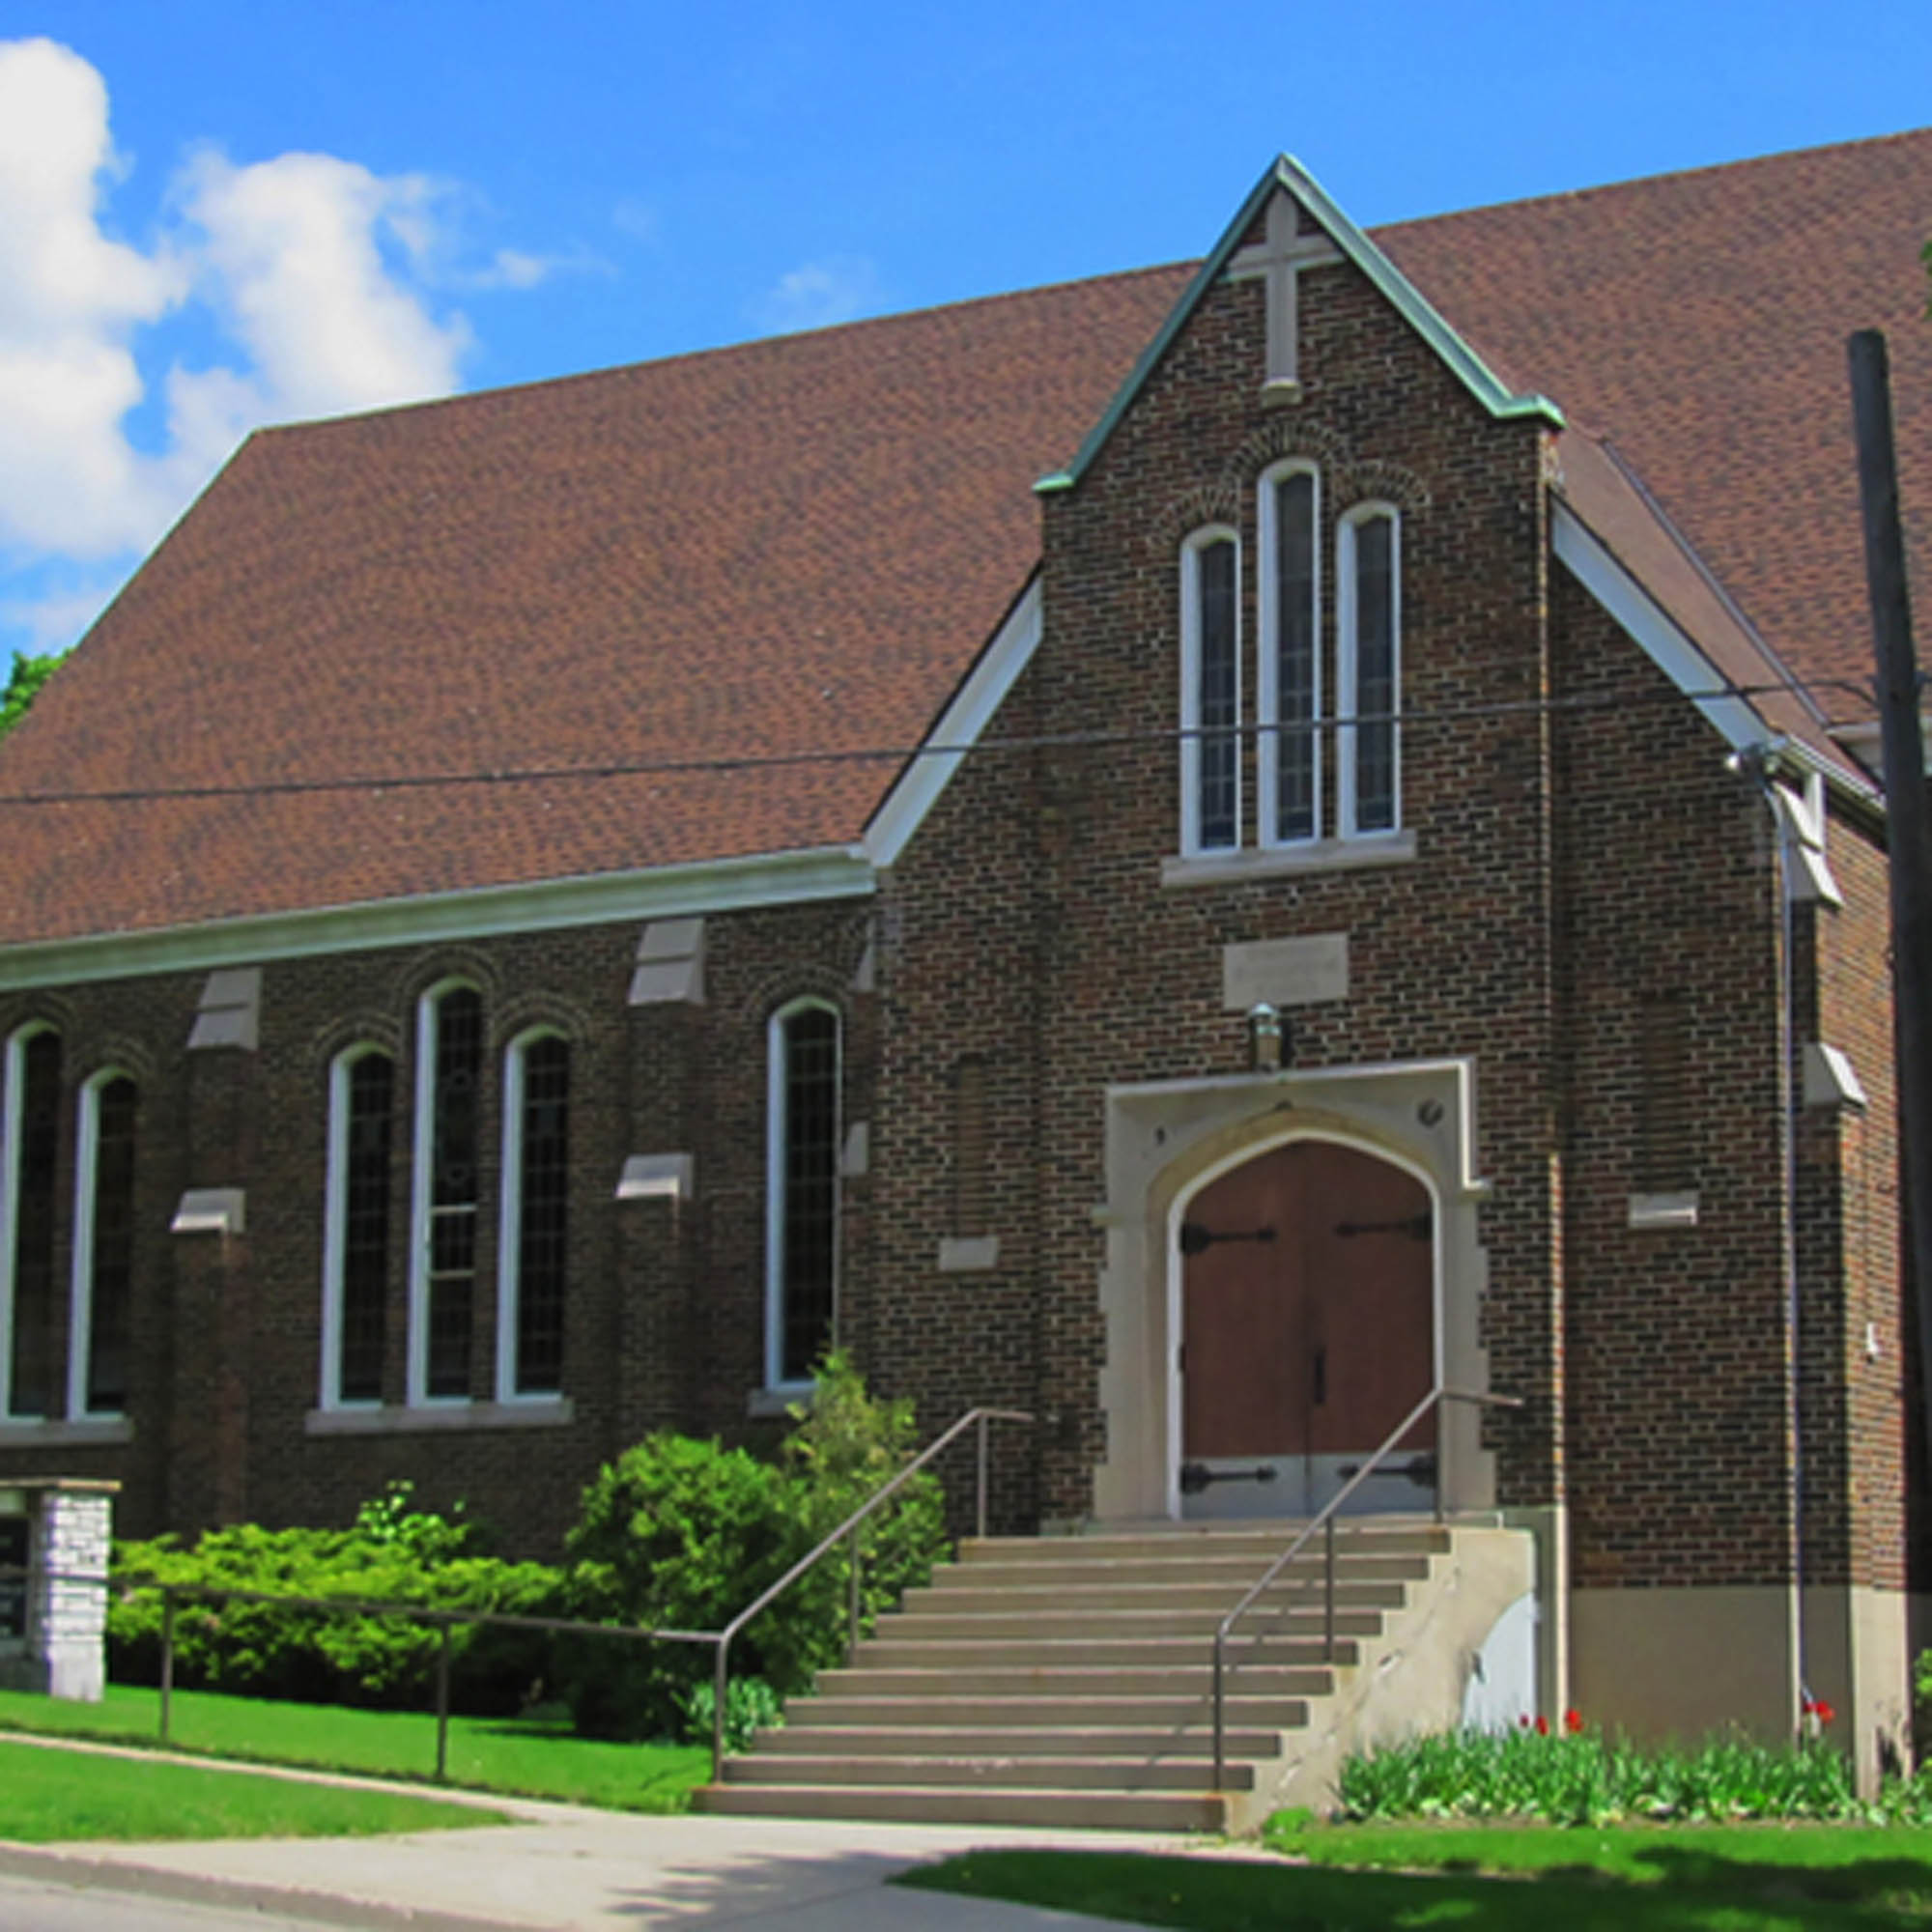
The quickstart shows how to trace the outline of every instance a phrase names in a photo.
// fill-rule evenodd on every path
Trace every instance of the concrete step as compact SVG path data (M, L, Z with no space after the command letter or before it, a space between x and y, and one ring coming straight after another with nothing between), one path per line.
M1193 1760L1211 1760L1213 1736L1206 1724L1191 1727L996 1726L923 1727L912 1725L836 1726L806 1719L796 1724L759 1730L752 1747L758 1756L831 1755L879 1760L898 1757L1025 1756ZM1280 1755L1280 1729L1229 1727L1224 1738L1228 1758L1253 1760ZM1306 1722L1306 1705L1295 1726Z
M1207 1556L1253 1560L1257 1577L1291 1545L1300 1525L1273 1524L1257 1529L1195 1526L1060 1537L963 1539L958 1551L960 1563L1002 1562L1053 1564L1061 1561L1125 1560L1193 1564ZM1337 1552L1434 1554L1446 1552L1450 1547L1450 1529L1428 1521L1385 1518L1352 1520L1337 1528Z
M1106 1633L1090 1640L1045 1637L920 1639L893 1625L888 1634L864 1640L854 1661L855 1667L955 1669L963 1674L985 1668L1037 1668L1066 1664L1153 1667L1186 1670L1211 1662L1211 1644L1199 1637L1117 1637ZM1264 1636L1257 1648L1248 1643L1246 1623L1231 1638L1230 1652L1247 1662L1286 1665L1354 1664L1358 1660L1358 1639L1338 1635L1331 1658L1322 1635ZM1098 1629L1109 1634L1111 1626L1103 1622Z
M1014 1669L893 1669L848 1666L819 1673L819 1692L826 1698L881 1698L928 1701L1039 1696L1053 1700L1148 1698L1208 1692L1211 1670L1205 1657L1191 1668L1051 1666ZM1323 1666L1243 1664L1238 1679L1242 1694L1252 1697L1321 1696L1333 1687L1332 1673Z
M852 1757L846 1755L759 1754L727 1760L724 1778L734 1784L797 1785L802 1784L979 1788L1007 1786L1033 1789L1206 1792L1215 1788L1213 1765L1206 1760L1067 1756L1032 1753L1019 1755ZM1249 1790L1255 1785L1253 1765L1231 1762L1224 1766L1223 1789Z
M1075 1642L1098 1636L1098 1620L1092 1611L982 1611L959 1616L931 1607L903 1613L879 1627L894 1637L922 1642L980 1641L1034 1637ZM1232 1605L1214 1606L1120 1611L1104 1618L1107 1637L1132 1639L1193 1638L1206 1649ZM1238 1634L1297 1637L1322 1634L1324 1615L1319 1607L1285 1613L1256 1610L1237 1627ZM1383 1612L1378 1608L1338 1607L1334 1624L1337 1635L1371 1637L1381 1634Z
M1178 1577L1167 1582L1123 1584L1056 1581L1040 1587L1007 1586L981 1590L957 1581L907 1591L899 1613L908 1620L930 1614L958 1615L1049 1611L1058 1614L1087 1614L1091 1619L1137 1610L1203 1609L1225 1615L1245 1596L1245 1588ZM1406 1585L1399 1580L1338 1578L1333 1595L1338 1607L1392 1609L1406 1602ZM1261 1598L1251 1614L1263 1614L1266 1608L1321 1611L1326 1597L1321 1585L1314 1579Z
M970 1689L946 1696L903 1696L829 1693L798 1706L797 1729L886 1725L921 1728L1168 1728L1192 1731L1208 1721L1209 1694L1205 1683L1199 1690L1158 1695L984 1694ZM1241 1689L1226 1700L1228 1726L1286 1730L1307 1723L1307 1695L1325 1694L1333 1687L1327 1673L1306 1673L1322 1680L1320 1690L1303 1694L1255 1695L1244 1671L1237 1681Z
M1222 1831L1227 1816L1225 1801L1217 1795L1175 1792L1122 1793L1014 1787L972 1789L724 1783L703 1787L693 1795L696 1809L736 1815L989 1825L1179 1833Z
M1268 1564L1246 1555L1229 1555L1204 1550L1192 1562L1114 1557L1006 1562L989 1559L946 1566L934 1573L929 1587L935 1590L1052 1587L1057 1580L1078 1587L1171 1583L1177 1580L1226 1583L1236 1600L1261 1577ZM1418 1581L1430 1575L1431 1555L1424 1551L1383 1553L1353 1550L1338 1553L1336 1576L1349 1580ZM1280 1586L1299 1588L1322 1578L1326 1566L1319 1553L1296 1558L1283 1574Z

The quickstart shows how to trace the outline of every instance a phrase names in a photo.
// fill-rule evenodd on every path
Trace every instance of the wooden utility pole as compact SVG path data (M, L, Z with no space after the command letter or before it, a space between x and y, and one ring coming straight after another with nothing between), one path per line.
M1926 1442L1926 1470L1932 1470L1932 813L1928 808L1920 712L1921 692L1914 643L1899 505L1886 337L1879 330L1861 330L1849 337L1848 350L1857 438L1868 590L1873 621L1889 846L1898 1082L1902 1134L1900 1191L1906 1213L1918 1321L1921 1421Z

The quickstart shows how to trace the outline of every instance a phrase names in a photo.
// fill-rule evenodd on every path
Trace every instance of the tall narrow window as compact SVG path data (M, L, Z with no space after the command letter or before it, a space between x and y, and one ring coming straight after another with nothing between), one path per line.
M1260 770L1264 842L1281 844L1310 840L1321 836L1320 719L1321 715L1319 481L1313 470L1300 466L1264 474L1262 485L1262 644L1259 669Z
M513 1044L505 1062L502 1237L498 1308L497 1390L499 1399L555 1394L561 1390L567 1271L571 1048L568 1041L552 1034L526 1037Z
M324 1351L323 1406L382 1401L391 1240L394 1065L389 1056L373 1048L353 1048L336 1059L330 1074L330 1115L325 1250Z
M1182 840L1184 852L1219 851L1236 847L1240 841L1240 712L1241 702L1238 545L1232 532L1213 528L1190 539L1182 553Z
M1348 722L1342 733L1342 832L1348 836L1393 832L1399 828L1400 747L1400 572L1399 528L1394 511L1380 505L1352 512L1342 526L1340 549L1340 697Z
M453 984L426 997L420 1009L415 1150L415 1237L412 1287L411 1400L466 1399L469 1394L479 1196L480 1084L483 1043L481 997L473 987Z
M838 1259L840 1050L838 1014L828 1006L805 1002L775 1014L770 1028L767 1263L767 1379L773 1387L805 1382L834 1338Z
M138 1091L133 1079L120 1073L95 1077L81 1092L78 1124L73 1258L73 1286L68 1412L71 1416L121 1414L128 1403L134 1216L135 1141Z
M60 1037L48 1029L15 1034L8 1043L4 1072L4 1143L0 1149L0 1316L5 1324L0 1365L5 1375L5 1414L20 1419L51 1414L54 1397L56 1187L63 1065Z

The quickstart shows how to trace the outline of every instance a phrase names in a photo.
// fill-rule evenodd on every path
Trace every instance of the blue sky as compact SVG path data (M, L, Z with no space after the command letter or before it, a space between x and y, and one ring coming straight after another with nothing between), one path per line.
M276 0L261 7L208 0L9 0L0 7L0 654L71 642L250 426L687 352L747 337L1192 256L1207 247L1275 152L1292 151L1364 225L1915 127L1931 114L1932 12L1921 0L1464 7L1388 0L1379 8L1027 1L949 8L744 0L730 10L602 0Z

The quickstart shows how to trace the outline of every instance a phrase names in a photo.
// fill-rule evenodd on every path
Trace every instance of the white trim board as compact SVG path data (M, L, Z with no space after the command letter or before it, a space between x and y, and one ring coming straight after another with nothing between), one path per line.
M895 864L965 757L973 750L1037 648L1043 634L1043 598L1037 575L1029 583L873 816L861 848L873 867L884 869Z
M1552 540L1556 556L1603 609L1709 721L1733 752L1765 743L1768 727L1744 697L1700 696L1728 682L1640 582L1565 502L1553 503Z
M753 855L687 865L299 911L143 932L106 934L0 949L0 991L101 980L866 895L877 891L875 868L863 846L843 845Z

